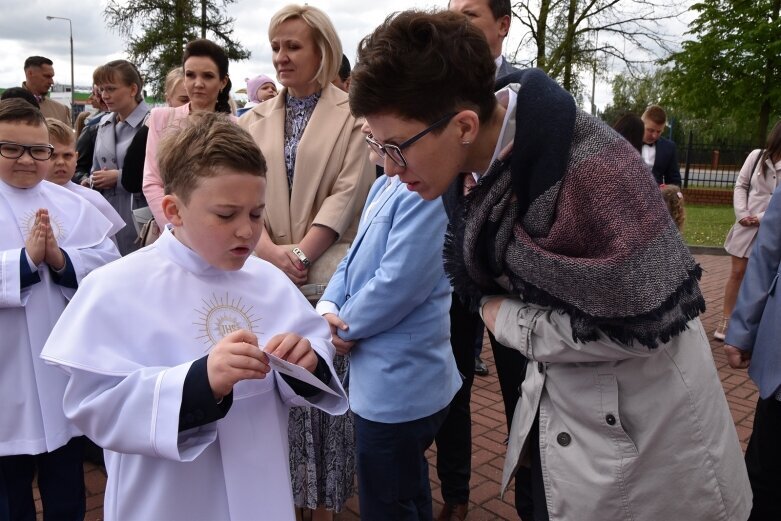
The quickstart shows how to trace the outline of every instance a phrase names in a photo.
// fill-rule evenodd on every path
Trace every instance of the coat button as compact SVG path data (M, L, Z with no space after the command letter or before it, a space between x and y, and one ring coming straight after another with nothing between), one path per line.
M557 441L560 445L565 447L569 445L571 442L571 435L565 432L562 432L557 435Z
M607 416L606 414L605 420L608 425L612 426L616 424L616 419L614 415L612 414L608 414Z

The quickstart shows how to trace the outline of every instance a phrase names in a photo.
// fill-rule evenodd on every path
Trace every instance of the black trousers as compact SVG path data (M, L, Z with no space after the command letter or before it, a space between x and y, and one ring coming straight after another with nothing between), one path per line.
M32 492L33 480L37 472L44 517L45 521L83 521L86 509L85 490L83 475L83 438L72 438L67 444L51 452L34 455L14 455L0 457L0 521L36 521L36 510Z
M494 356L495 365L505 408L508 434L512 423L513 415L521 393L521 386L525 377L527 360L519 351L503 345L489 332L489 338ZM534 503L532 488L532 474L530 469L522 466L515 475L515 505L517 513L524 521L533 519Z
M431 521L433 517L428 467L425 451L432 443L448 412L447 407L431 415L412 421L393 424L370 421L355 414L356 456L360 512L363 519L374 521Z
M753 429L748 445L745 457L749 478L753 494L753 506L749 521L776 521L781 520L781 467L781 402L772 397L765 399L759 399L756 408Z
M451 332L451 344L457 367L463 378L462 386L451 401L448 414L435 438L437 449L436 471L441 483L441 490L444 501L452 505L469 503L469 484L471 472L471 413L470 409L471 389L474 381L475 359L474 349L475 337L482 324L478 313L469 311L454 294L450 310Z

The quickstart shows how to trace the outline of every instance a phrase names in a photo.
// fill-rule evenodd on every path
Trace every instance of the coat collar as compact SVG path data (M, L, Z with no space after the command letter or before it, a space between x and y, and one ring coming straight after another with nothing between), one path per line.
M330 156L340 135L335 129L342 129L350 114L347 95L329 83L324 89L299 143L294 171L293 190L289 191L284 159L285 105L287 89L283 88L276 97L260 104L243 116L251 121L246 128L261 146L268 166L266 196L269 201L285 202L286 212L269 211L266 215L268 225L275 235L284 236L289 244L298 243L308 230L308 212L302 212L301 208L312 208ZM290 216L298 216L299 220L294 222Z

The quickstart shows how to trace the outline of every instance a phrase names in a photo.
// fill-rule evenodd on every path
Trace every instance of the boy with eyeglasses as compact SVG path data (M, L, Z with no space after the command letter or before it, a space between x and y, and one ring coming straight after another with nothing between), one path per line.
M108 236L111 225L95 207L66 189L43 180L49 171L52 152L45 120L39 110L23 100L11 99L0 102L0 264L0 444L0 519L35 519L36 511L32 493L33 476L37 474L45 519L80 520L84 518L85 502L80 433L66 420L62 405L67 376L56 368L45 364L39 356L48 335L84 276L94 269L118 258L118 252Z

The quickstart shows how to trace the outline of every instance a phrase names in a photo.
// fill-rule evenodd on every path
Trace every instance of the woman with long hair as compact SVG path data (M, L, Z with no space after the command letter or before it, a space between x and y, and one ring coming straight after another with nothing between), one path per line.
M773 193L778 185L781 174L781 120L774 127L767 139L766 148L752 151L744 163L736 180L733 197L733 204L737 221L729 231L724 244L725 249L731 256L731 268L724 292L722 317L714 334L715 339L723 341L728 325L746 269L749 255L754 244L761 221Z
M184 79L183 83L189 102L180 105L153 109L147 123L149 127L144 164L143 191L155 220L161 229L168 222L162 211L161 202L164 195L162 181L157 163L157 149L159 141L164 134L177 128L179 122L186 119L193 111L210 111L231 113L230 100L231 81L228 75L229 60L224 50L217 44L207 39L198 39L188 43L184 49L182 68Z

